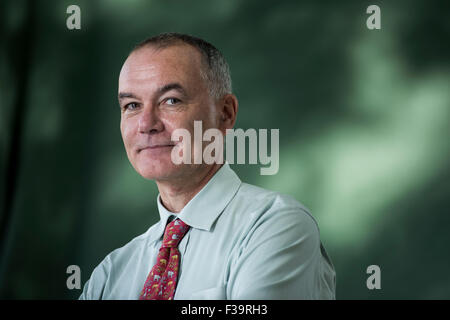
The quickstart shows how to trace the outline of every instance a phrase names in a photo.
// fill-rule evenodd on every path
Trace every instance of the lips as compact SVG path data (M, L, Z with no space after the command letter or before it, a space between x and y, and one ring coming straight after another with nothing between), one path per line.
M138 148L138 152L140 152L147 149L154 150L165 148L172 147L176 145L174 144L170 143L172 144L157 144L146 146L140 147Z

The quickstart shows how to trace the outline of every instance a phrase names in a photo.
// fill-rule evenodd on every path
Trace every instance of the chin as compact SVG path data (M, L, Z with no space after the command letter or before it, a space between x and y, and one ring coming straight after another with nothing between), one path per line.
M176 170L162 170L164 169L158 170L149 170L143 169L138 171L139 174L144 178L150 180L160 181L169 180L171 177L176 176Z
M142 152L135 155L134 159L130 159L132 164L134 168L143 178L151 180L157 180L164 179L170 177L173 173L177 171L176 165L171 162L170 154L165 153L161 154L155 154L151 152Z
M174 164L170 161L159 160L155 160L150 162L146 160L144 163L140 163L135 166L136 171L140 174L143 178L151 180L167 180L177 175L180 171L181 167Z

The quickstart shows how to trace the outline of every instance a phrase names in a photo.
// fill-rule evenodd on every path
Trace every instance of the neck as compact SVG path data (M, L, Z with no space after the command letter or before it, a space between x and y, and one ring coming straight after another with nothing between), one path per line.
M214 164L199 168L182 179L160 181L156 181L161 198L162 203L167 210L176 213L180 212L186 205L209 181L220 168L221 168L222 164Z

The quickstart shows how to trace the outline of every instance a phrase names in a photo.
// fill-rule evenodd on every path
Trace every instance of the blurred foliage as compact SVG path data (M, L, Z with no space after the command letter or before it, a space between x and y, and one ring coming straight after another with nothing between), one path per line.
M450 196L450 91L449 46L450 14L449 1L263 1L259 0L123 1L104 0L90 1L2 1L0 5L0 190L2 233L0 272L0 297L10 299L66 299L79 297L80 291L66 288L66 267L73 264L81 266L83 285L95 266L111 251L144 232L159 219L155 199L158 192L154 183L143 179L133 170L126 157L119 130L120 115L116 95L119 70L130 49L141 40L161 32L174 31L196 35L211 42L223 52L231 67L234 90L241 104L236 128L280 128L280 170L276 176L259 176L259 165L234 166L242 180L294 196L309 208L319 223L322 240L337 269L337 299L450 299L449 211ZM366 286L366 267L372 264L380 265L382 289L369 291ZM68 30L66 9L71 3L81 6L82 30ZM382 30L368 30L366 9L371 3L381 6Z

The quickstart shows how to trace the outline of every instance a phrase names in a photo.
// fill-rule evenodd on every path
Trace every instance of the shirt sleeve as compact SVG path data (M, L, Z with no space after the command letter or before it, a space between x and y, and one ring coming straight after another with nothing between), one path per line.
M277 299L281 300L296 299L334 299L334 269L328 257L323 255L324 249L321 244L319 236L319 230L315 221L307 212L300 208L290 208L264 214L256 220L242 243L239 254L233 263L227 288L229 299L241 299L245 300L262 299Z
M102 300L103 295L104 291L107 281L111 265L110 260L108 255L94 270L91 275L90 279L85 283L82 294L80 295L79 300Z

